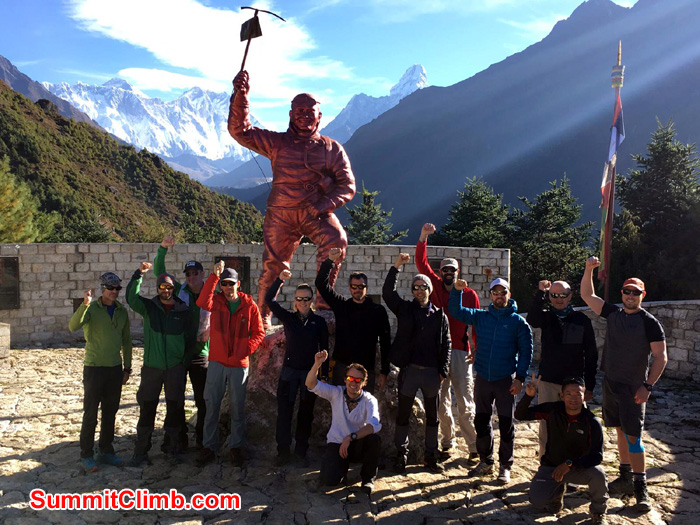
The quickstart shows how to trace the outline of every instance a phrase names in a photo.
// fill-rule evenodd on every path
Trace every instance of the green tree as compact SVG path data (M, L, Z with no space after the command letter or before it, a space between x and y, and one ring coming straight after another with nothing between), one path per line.
M393 210L386 211L381 209L381 204L376 203L375 199L380 192L367 190L363 182L361 194L362 203L346 210L350 216L350 221L346 229L348 234L350 244L363 245L391 244L400 240L407 235L408 229L392 233L392 223L388 220L391 216Z
M29 186L16 178L10 171L9 158L5 156L0 159L0 243L30 243L42 240L51 229L53 222L52 217L40 212L38 200L31 195Z
M431 244L447 246L478 247L505 247L508 236L508 206L502 203L502 195L494 193L493 189L480 178L475 177L466 179L463 191L458 191L458 200L451 206L447 223L431 237Z
M99 214L78 212L65 216L57 223L53 232L48 238L48 242L61 243L105 243L113 241L113 232L100 221L104 220Z
M697 298L700 293L700 281L697 270L700 259L700 186L698 181L699 163L695 144L683 144L677 140L674 126L671 120L664 124L657 120L657 128L652 134L646 155L632 155L638 166L625 176L618 176L616 180L618 200L624 210L615 220L616 231L613 240L612 282L614 287L633 274L644 280L647 286L648 298L652 300Z
M521 310L525 310L539 280L567 280L575 289L580 280L590 248L587 247L591 239L592 222L576 225L580 219L582 207L571 193L571 188L565 174L558 186L557 181L552 181L549 189L538 195L531 201L525 197L518 197L525 207L521 209L512 209L509 215L510 228L508 245L511 249L511 283L513 296L518 302Z

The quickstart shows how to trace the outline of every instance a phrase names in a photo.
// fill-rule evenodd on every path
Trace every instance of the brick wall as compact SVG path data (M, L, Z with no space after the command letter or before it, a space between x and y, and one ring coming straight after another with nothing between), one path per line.
M122 278L124 288L141 261L153 261L159 244L28 244L20 245L0 244L0 256L19 257L20 309L0 311L0 323L11 324L12 346L72 344L81 341L82 331L70 333L66 327L74 309L74 302L81 299L88 288L99 291L98 277L104 272L113 271ZM428 257L439 259L450 256L461 260L463 276L477 292L483 303L487 298L488 270L491 278L500 277L510 278L510 250L428 246ZM257 279L261 270L262 245L180 244L170 249L166 259L166 268L178 278L183 278L182 271L185 262L195 259L203 262L207 275L217 258L223 256L244 256L250 258L251 290L242 290L257 295ZM337 290L349 296L346 284L351 271L363 271L369 276L369 295L379 296L385 276L400 251L414 255L415 246L349 246L346 261L340 271ZM291 308L291 300L294 289L299 282L313 283L316 276L316 246L303 244L297 251L291 265L293 276L278 298L281 303ZM412 258L406 272L401 274L399 281L400 290L408 297L411 276L417 272ZM142 295L155 295L155 278L150 272L144 279ZM141 338L142 318L131 313L132 332L135 338ZM125 298L122 290L120 300Z

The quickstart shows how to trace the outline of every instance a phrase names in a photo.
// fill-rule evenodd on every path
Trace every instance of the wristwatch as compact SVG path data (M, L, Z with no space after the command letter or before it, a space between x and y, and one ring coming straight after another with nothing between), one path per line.
M572 468L573 463L572 462L572 461L568 459L563 463L565 463L567 467Z
M354 432L350 434L351 440L353 441L357 440L358 436L356 435L358 434Z
M644 383L643 381L643 385L650 393L653 389L653 385L645 381Z

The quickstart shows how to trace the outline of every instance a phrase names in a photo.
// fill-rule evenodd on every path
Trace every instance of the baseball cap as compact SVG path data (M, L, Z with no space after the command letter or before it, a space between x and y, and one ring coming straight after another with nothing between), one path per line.
M629 287L631 287L643 292L645 291L645 284L641 279L635 278L628 278L630 279L625 280L622 286L622 288Z
M313 95L309 93L300 93L293 98L291 102L291 107L300 106L308 106L313 107L321 102Z
M448 266L457 269L459 268L459 265L456 259L452 258L446 258L441 261L440 265L440 269L441 269Z
M187 262L184 267L183 273L185 273L190 269L195 269L199 271L203 271L204 270L202 264L197 261L193 260Z
M238 274L236 270L232 268L226 268L221 272L220 277L220 281L230 280L236 282L240 281L239 280Z
M491 290L496 286L501 286L505 288L507 290L511 289L510 288L508 281L504 279L500 278L496 278L490 283L489 290Z

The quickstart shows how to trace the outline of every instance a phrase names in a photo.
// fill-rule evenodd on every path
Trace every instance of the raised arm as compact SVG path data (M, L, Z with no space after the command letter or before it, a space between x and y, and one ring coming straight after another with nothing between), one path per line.
M87 290L84 294L84 300L70 318L69 323L69 330L72 332L79 330L83 325L89 322L90 316L87 312L89 306L92 300L92 294L91 290Z
M598 257L591 257L587 259L584 274L581 281L581 288L580 286L581 297L584 301L596 314L600 315L604 305L604 300L595 294L593 280L593 270L601 265Z
M285 281L291 277L291 272L285 269L281 272L279 277L275 280L266 293L265 298L265 302L270 309L274 314L283 324L289 321L292 314L278 303L277 298L280 289L283 285Z
M419 272L428 276L433 284L433 289L435 289L442 284L442 279L433 271L428 262L427 257L427 240L429 235L435 232L436 228L432 223L427 223L422 226L421 234L417 243L415 251L415 263Z
M328 353L325 349L315 354L314 363L312 367L307 374L305 381L305 385L309 390L313 390L317 386L318 382L318 372L322 365L328 358Z
M213 299L216 286L219 281L219 277L224 268L224 261L220 261L214 265L212 272L207 279L204 284L196 302L197 306L206 311L211 312L213 307Z
M467 286L466 280L460 279L456 279L453 288L450 293L449 302L449 312L454 318L466 324L475 325L478 321L478 314L479 310L464 307L462 303L462 297L463 291Z
M152 269L152 264L147 262L142 262L138 270L133 275L126 289L126 294L127 302L134 311L142 316L146 314L146 309L142 298L139 294L143 276L150 270Z
M228 122L228 130L231 136L240 144L266 157L270 158L273 150L273 138L274 133L266 130L254 127L251 122L248 94L249 90L249 76L247 71L240 71L233 80L234 92L230 100L230 104Z
M162 241L157 251L157 253L153 263L153 271L156 276L162 275L162 274L167 272L165 262L165 258L169 249L173 247L176 242L175 238L172 236L165 236ZM174 292L174 296L178 295L182 285L179 281L175 281Z
M538 288L533 297L527 316L527 321L530 326L534 328L541 328L544 321L544 312L543 308L546 300L547 293L551 286L551 282L546 280L541 280L538 284Z
M400 297L396 290L398 275L404 264L410 260L410 255L401 252L398 256L394 265L389 271L385 280L382 291L382 296L389 309L395 314L397 314L403 301Z
M340 306L345 300L343 296L337 293L330 285L330 275L336 262L342 258L342 248L331 248L329 254L329 258L321 264L315 281L315 285L319 293L333 310Z

